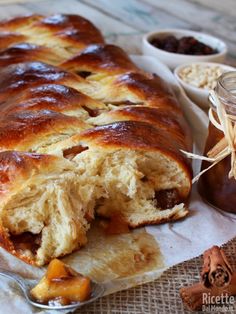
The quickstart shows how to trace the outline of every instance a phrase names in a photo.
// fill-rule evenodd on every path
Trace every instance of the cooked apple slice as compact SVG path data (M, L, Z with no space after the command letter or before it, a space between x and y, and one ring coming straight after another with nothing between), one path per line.
M81 302L86 300L89 298L91 291L91 283L89 278L82 275L78 273L67 265L57 259L55 259L50 262L46 273L37 285L31 290L31 294L36 301L46 304L55 300L60 301L61 300L63 304L69 304L75 302Z
M46 272L45 276L49 281L55 279L62 279L60 278L71 276L69 267L62 262L58 259L53 259L48 266L47 272Z

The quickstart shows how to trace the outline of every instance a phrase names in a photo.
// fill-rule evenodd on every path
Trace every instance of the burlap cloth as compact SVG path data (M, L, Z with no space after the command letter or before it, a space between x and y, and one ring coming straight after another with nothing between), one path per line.
M199 276L202 264L202 256L198 257L177 265L164 272L162 276L156 281L110 295L102 298L90 305L84 307L78 311L76 311L76 314L98 314L113 313L130 314L169 313L173 314L186 313L194 313L184 309L184 308L179 295L179 289L183 286L187 286L196 282L199 281ZM235 238L223 246L226 254L233 268L236 270L236 238ZM227 311L227 313L236 313L236 308L235 311ZM217 314L221 312L213 312Z

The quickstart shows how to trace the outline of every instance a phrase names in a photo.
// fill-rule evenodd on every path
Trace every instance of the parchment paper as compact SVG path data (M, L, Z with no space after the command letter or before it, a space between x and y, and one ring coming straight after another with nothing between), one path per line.
M236 235L236 215L223 213L212 208L203 202L194 187L191 198L190 207L190 215L184 220L178 222L146 227L146 231L155 237L164 260L158 267L131 278L124 279L115 278L111 281L107 283L107 293L111 293L123 289L158 278L164 270L173 265L199 255L206 249L213 245L220 245L228 241ZM132 56L133 60L141 67L150 72L156 73L165 79L173 87L178 98L184 110L187 119L191 126L194 138L194 150L198 153L202 152L207 131L208 119L205 113L189 100L176 81L173 75L166 66L151 57L139 56ZM5 314L12 313L24 314L31 313L41 313L42 311L33 308L27 304L21 292L14 283L4 278L0 278L0 312ZM4 251L0 248L0 266L20 273L27 278L38 278L42 276L45 270L36 268L25 264ZM192 162L195 174L199 168L199 162ZM78 252L73 254L75 258ZM76 266L75 259L73 265Z

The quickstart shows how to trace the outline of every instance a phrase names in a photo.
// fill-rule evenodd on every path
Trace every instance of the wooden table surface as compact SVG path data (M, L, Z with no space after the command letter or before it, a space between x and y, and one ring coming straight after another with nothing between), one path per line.
M228 46L229 50L227 61L228 63L236 66L236 0L167 0L169 1L161 0L38 0L0 0L4 9L0 10L0 19L22 14L27 14L35 11L47 14L56 12L67 13L76 13L84 16L88 18L101 29L108 42L116 43L121 46L130 53L141 54L141 38L144 33L161 28L166 28L175 27L195 30L209 33L218 37L224 40Z

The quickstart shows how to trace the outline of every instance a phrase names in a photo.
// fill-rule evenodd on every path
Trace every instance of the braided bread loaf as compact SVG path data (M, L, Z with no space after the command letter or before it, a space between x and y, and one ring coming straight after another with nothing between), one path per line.
M31 264L42 265L48 262L53 258L67 254L86 244L86 233L95 214L109 219L117 214L132 228L148 224L156 224L185 217L188 212L186 205L191 188L191 169L188 160L181 154L180 149L191 150L191 137L180 107L174 95L165 82L155 75L145 73L136 67L123 50L113 45L105 44L102 35L90 22L79 16L73 15L56 15L48 17L34 15L14 19L0 23L0 168L1 191L0 196L0 245L13 254Z

